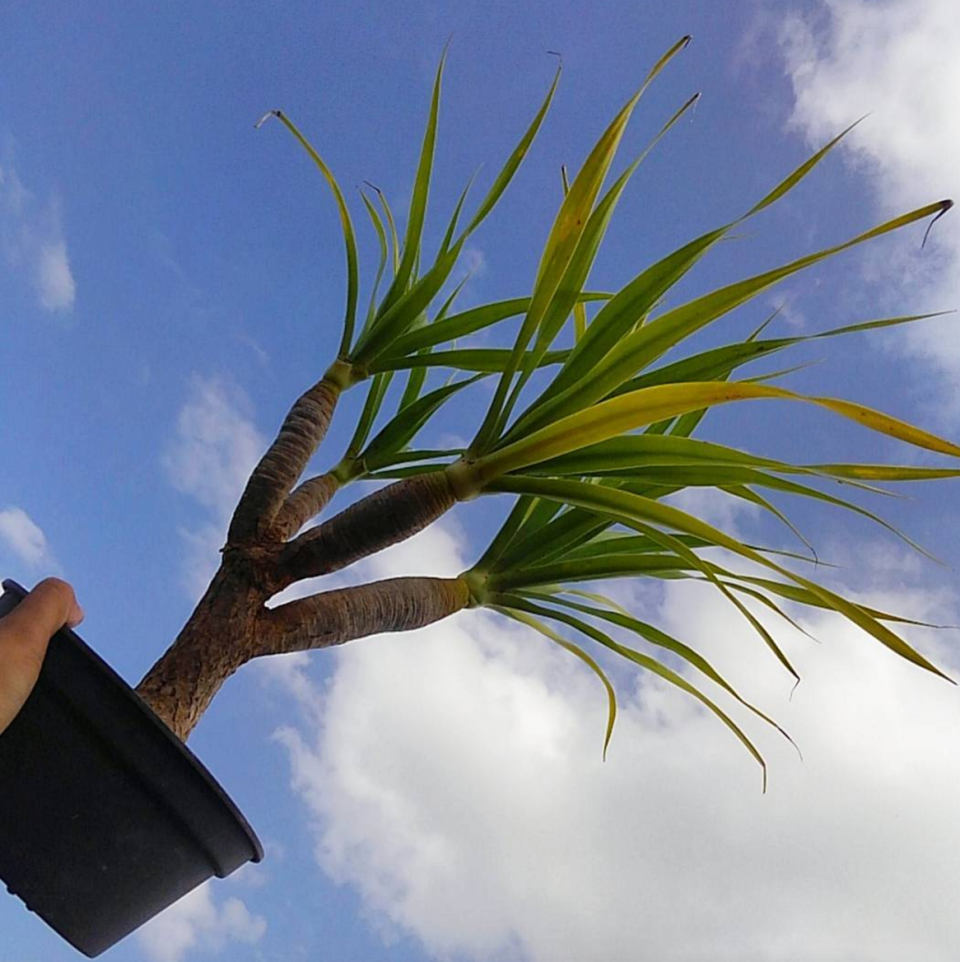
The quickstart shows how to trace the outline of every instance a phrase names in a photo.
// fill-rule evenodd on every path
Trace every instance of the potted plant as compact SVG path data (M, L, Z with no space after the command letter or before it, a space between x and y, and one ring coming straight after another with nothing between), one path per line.
M599 677L610 705L603 750L613 733L617 696L598 659L570 636L579 636L682 688L718 717L766 771L762 757L745 731L692 680L698 672L774 726L694 649L577 584L612 577L691 578L708 581L726 596L786 670L796 674L785 653L745 602L752 600L789 619L782 601L835 610L913 665L942 674L889 626L901 619L845 599L798 570L803 558L748 545L663 499L687 487L710 486L744 499L785 521L764 491L822 500L868 515L867 509L832 492L834 484L867 489L872 483L955 477L958 468L867 464L793 464L693 437L710 408L741 401L774 400L802 403L921 448L957 459L960 447L897 418L844 399L805 396L774 384L784 371L746 377L741 368L804 342L917 322L932 314L883 318L803 336L766 337L763 324L750 337L704 351L679 353L687 338L808 267L884 234L942 215L952 204L946 199L918 208L817 252L671 307L661 306L673 287L739 225L775 203L811 172L851 129L841 132L743 213L648 266L615 294L589 291L588 277L616 205L645 154L697 100L693 96L668 119L652 143L604 192L604 183L629 120L645 88L690 41L685 36L666 52L603 133L565 192L528 295L457 311L448 284L466 242L497 205L530 148L555 95L560 69L529 126L468 221L464 190L433 256L422 243L436 139L443 59L437 73L403 239L385 197L375 188L361 196L381 251L367 309L361 312L357 246L350 212L332 171L291 120L279 110L269 113L301 143L337 201L346 256L346 306L339 351L321 378L298 398L250 477L229 525L219 569L181 633L134 690L116 696L127 726L145 728L159 751L208 778L182 746L227 678L253 658L336 645L373 634L419 628L469 607L486 607L530 626L575 655ZM425 528L462 502L482 496L510 497L513 510L472 568L450 578L404 577L323 591L277 604L276 596L298 582L336 572ZM447 403L483 379L493 378L492 397L464 450L411 449L420 429ZM352 440L323 473L303 479L345 391L367 391ZM522 319L510 348L460 347L460 340L514 318ZM364 480L381 486L319 523L314 522L341 490ZM231 812L237 859L260 858L258 843L235 809ZM715 560L718 547L750 566L744 572ZM62 646L91 660L75 636L65 633ZM686 662L691 675L670 668L657 651ZM434 368L453 374L444 384L426 389ZM101 713L100 696L90 699L90 713ZM30 728L31 747L43 736Z

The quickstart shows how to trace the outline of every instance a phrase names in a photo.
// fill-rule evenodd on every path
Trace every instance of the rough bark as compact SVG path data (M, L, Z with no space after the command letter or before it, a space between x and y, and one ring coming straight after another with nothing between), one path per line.
M354 587L333 590L268 609L263 605L263 587L251 585L238 592L237 581L250 581L232 564L225 562L177 639L136 688L137 694L184 743L225 681L239 668L254 657L329 647L378 633L406 631L432 624L470 605L470 593L465 580L422 577L395 578Z
M387 486L358 501L328 521L304 533L284 547L277 559L275 588L279 590L297 581L333 572L413 535L438 519L456 503L458 498L448 472L444 471L411 477Z
M277 515L268 532L268 539L277 542L284 542L294 535L309 521L323 510L339 488L339 481L331 471L327 473L311 478L300 485L291 493Z
M333 590L285 604L267 611L263 622L265 630L260 634L260 656L329 647L372 634L412 630L441 620L468 606L470 595L466 582L459 578L402 577L346 588Z
M328 592L268 610L266 602L285 587L304 578L335 571L422 530L458 502L478 493L471 466L459 462L442 471L404 479L372 494L290 542L284 541L324 506L338 486L337 472L308 480L290 493L325 434L341 389L350 383L351 368L338 361L326 376L302 396L291 409L277 437L252 474L234 514L219 571L177 639L139 684L137 693L181 740L185 741L226 679L252 657L333 645L372 634L416 628L443 618L470 604L469 589L462 579L403 578Z
M338 370L335 364L326 375L298 399L286 417L277 436L252 473L238 504L229 528L228 544L239 545L256 543L274 520L326 433L337 401L344 385L345 374L330 373Z
M135 689L139 696L181 740L185 741L222 685L255 651L258 619L263 609L264 593L242 569L242 565L225 560L188 621L173 644L153 666Z

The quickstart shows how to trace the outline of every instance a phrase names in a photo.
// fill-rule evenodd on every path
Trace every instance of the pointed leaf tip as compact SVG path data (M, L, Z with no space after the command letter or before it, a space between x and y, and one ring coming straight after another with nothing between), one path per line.
M271 110L264 114L254 125L254 129L258 129L271 117L281 117L281 111L277 109L274 110Z
M935 215L925 231L921 246L921 250L925 245L933 225L946 213L955 205L953 199L945 199L939 202L940 211Z

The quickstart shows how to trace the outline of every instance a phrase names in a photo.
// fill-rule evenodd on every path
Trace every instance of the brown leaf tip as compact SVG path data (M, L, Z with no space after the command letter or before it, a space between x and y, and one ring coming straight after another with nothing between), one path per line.
M258 129L271 117L282 117L282 112L278 109L274 110L270 110L265 114L255 123L254 128Z
M939 202L940 211L933 217L925 232L921 246L921 250L925 246L927 239L934 224L955 205L953 199L946 199Z

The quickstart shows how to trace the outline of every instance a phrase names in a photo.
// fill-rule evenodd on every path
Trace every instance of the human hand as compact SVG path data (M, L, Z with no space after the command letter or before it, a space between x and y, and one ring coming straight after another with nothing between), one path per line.
M72 586L58 578L47 578L39 583L12 611L0 619L0 734L13 721L27 699L37 681L50 638L63 626L74 627L82 621L84 614L76 600Z

